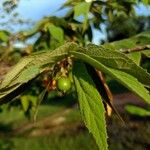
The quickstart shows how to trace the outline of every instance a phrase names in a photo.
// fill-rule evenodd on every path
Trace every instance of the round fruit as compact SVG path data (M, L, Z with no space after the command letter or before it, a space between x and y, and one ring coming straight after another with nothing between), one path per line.
M66 77L62 77L57 80L57 85L58 89L64 92L68 91L71 87L71 82L69 78Z

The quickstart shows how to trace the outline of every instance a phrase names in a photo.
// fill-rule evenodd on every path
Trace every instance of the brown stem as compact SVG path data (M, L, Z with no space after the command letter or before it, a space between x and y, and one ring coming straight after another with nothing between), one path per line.
M99 78L103 85L104 89L106 93L106 99L107 103L106 104L106 108L108 116L111 116L112 110L112 109L109 104L112 104L113 102L113 96L105 80L104 76L101 71L96 70L96 72Z
M121 120L124 125L126 123L124 121L116 109L113 104L113 96L105 80L105 78L102 72L98 70L95 69L96 72L98 76L104 87L106 94L105 99L106 103L106 107L107 115L110 116L111 116L112 112L112 110L116 113L117 117Z
M149 50L150 49L150 45L146 45L142 46L138 46L133 48L125 49L120 49L120 51L127 54L128 53L132 52L136 52L145 50Z

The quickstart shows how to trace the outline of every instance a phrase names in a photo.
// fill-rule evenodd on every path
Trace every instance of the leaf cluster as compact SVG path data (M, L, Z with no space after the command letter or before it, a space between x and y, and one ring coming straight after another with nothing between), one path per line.
M149 43L150 39L149 35L149 31L147 31L128 39L99 46L94 45L90 44L84 47L78 45L74 43L67 43L63 45L52 51L50 51L32 54L31 56L24 57L5 77L1 84L0 89L0 104L5 103L12 100L16 96L26 89L32 83L31 81L44 72L47 68L51 68L57 63L65 58L70 57L74 60L73 73L74 82L76 89L77 94L82 117L87 127L92 134L96 141L100 149L107 150L107 139L105 117L105 111L104 107L103 102L107 103L106 99L97 91L96 86L91 76L87 70L85 63L106 74L112 78L116 80L138 96L143 99L146 103L150 104L150 97L148 89L150 88L150 74L145 70L136 64L134 60L130 58L126 55L118 51L121 47L124 48L132 48L136 45L138 40L140 45L147 43ZM124 41L129 44L124 46Z

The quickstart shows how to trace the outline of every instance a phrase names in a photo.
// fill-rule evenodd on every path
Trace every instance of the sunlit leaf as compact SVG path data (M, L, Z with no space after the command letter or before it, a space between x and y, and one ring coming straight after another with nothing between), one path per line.
M91 44L87 46L87 49L83 49L82 52L86 53L86 54L100 62L106 66L113 68L118 69L129 74L130 74L138 79L139 81L147 86L150 86L150 74L147 73L146 70L145 70L136 64L132 59L128 58L125 54L115 51L109 49L102 46L98 46Z
M7 42L9 40L9 36L8 32L4 31L0 31L0 41L5 42Z
M130 58L139 66L140 65L141 57L141 53L137 53L133 52L135 53L129 53L128 56Z
M50 24L48 27L50 34L57 40L61 43L63 42L64 38L64 33L62 29L61 28L54 25Z
M79 59L80 59L88 63L94 67L105 73L113 78L122 84L126 87L131 91L140 97L146 102L150 104L150 97L149 93L144 87L135 77L131 76L131 75L119 70L110 68L111 67L106 67L106 66L102 64L100 60L97 60L93 58L82 52L76 52L78 51L74 52L76 51L72 52L71 51L72 55L73 55Z
M92 80L88 74L85 67L82 63L77 63L76 65L75 63L73 74L74 72L74 79L78 97L81 114L85 124L89 131L93 135L100 150L106 150L108 149L107 140L106 126L105 117L105 110L103 105L102 100L97 90L96 89L94 84Z
M81 15L87 15L89 11L91 3L83 2L79 3L74 7L74 18L75 18Z
M71 48L71 50L75 49L74 50L78 47L76 44L72 43L68 43L58 48L54 51L43 52L34 54L30 56L24 58L13 67L11 71L7 73L5 77L0 86L0 103L11 100L13 98L23 91L28 82L31 81L44 71L47 67L51 68L56 63L61 60L68 56L68 52ZM16 91L16 94L13 93Z
M150 1L148 0L142 0L143 4L145 5L149 5L150 3Z

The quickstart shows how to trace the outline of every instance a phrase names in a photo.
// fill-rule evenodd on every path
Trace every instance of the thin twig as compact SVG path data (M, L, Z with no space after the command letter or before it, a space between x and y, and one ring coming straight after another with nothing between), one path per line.
M108 104L106 104L106 108L108 116L111 116L112 110L112 108L108 105L113 103L113 96L105 80L104 76L101 71L96 70L96 72L100 80L101 81L107 96L107 98Z
M117 117L121 120L124 125L125 125L125 122L120 115L115 107L114 108L113 101L113 96L111 90L110 90L108 85L107 84L104 76L102 72L98 70L95 69L96 72L98 76L104 87L106 94L106 98L105 96L106 100L105 98L106 104L106 108L108 116L111 116L112 112L112 110L116 113Z
M137 52L145 50L149 50L150 49L150 45L146 45L142 46L138 46L133 48L125 49L120 49L120 51L127 54L128 53L133 52Z

